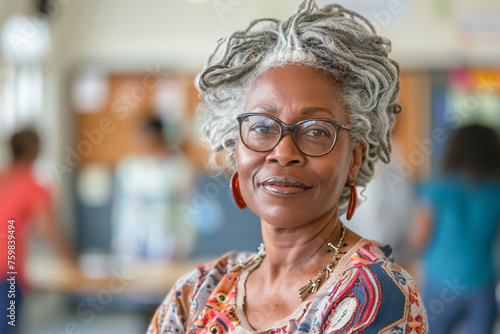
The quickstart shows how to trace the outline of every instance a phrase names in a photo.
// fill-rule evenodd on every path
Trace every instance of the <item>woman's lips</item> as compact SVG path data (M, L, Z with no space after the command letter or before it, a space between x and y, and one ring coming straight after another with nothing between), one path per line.
M266 190L272 193L277 194L296 194L301 193L307 190L311 187L298 180L290 178L278 177L274 177L267 179L260 184Z

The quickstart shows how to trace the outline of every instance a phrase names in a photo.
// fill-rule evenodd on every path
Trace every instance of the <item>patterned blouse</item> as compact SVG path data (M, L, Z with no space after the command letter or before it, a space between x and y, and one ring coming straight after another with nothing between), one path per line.
M368 240L362 239L343 256L334 271L312 298L304 301L294 313L265 330L256 331L249 325L243 310L245 282L248 275L257 265L242 269L238 261L252 258L254 254L231 252L208 264L199 266L179 279L156 312L146 334L169 333L211 333L215 334L232 333L268 333L272 334L299 333L382 333L391 334L428 333L428 329L426 313L415 282L408 273L394 263L391 246Z

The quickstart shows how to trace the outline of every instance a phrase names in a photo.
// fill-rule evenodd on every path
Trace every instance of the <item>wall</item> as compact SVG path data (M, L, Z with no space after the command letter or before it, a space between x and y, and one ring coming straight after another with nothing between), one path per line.
M298 1L282 0L213 0L201 2L192 2L185 0L168 1L156 0L137 1L131 0L85 0L65 0L67 4L61 7L60 14L54 18L54 30L62 53L69 62L76 63L93 59L158 61L183 67L199 67L217 39L237 29L245 28L248 22L259 17L285 17L294 11ZM353 9L360 11L377 26L382 34L391 38L394 46L394 55L406 67L446 66L451 62L461 60L463 27L465 18L488 16L500 13L500 2L484 0L473 1L429 0L346 0L340 2ZM318 4L331 2L323 0Z

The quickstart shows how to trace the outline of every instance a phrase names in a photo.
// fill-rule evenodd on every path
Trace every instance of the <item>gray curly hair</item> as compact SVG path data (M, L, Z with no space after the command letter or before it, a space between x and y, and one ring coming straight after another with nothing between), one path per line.
M395 102L399 92L399 65L387 56L391 49L391 41L376 34L372 25L362 16L339 5L332 4L319 9L314 0L304 0L293 15L284 21L273 19L261 19L253 21L247 29L235 32L218 41L203 70L196 78L196 87L201 95L201 101L196 108L202 123L202 137L209 147L209 166L216 170L233 169L237 167L233 154L239 134L236 115L242 113L246 97L254 81L273 67L295 64L319 69L340 84L342 97L350 118L352 147L361 142L365 147L362 162L355 185L364 188L374 175L375 164L380 160L385 163L390 163L391 147L391 134L395 121L395 116L401 109ZM339 212L345 213L349 200L349 185L346 184L340 197ZM264 23L264 27L256 28Z

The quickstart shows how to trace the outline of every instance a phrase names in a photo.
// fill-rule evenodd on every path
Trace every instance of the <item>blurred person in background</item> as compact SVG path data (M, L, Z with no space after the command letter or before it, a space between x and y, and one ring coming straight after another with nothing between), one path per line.
M27 248L34 228L38 229L46 241L75 269L77 268L76 261L76 255L73 249L61 233L54 214L52 194L49 189L38 182L34 174L33 165L39 151L40 144L38 135L34 131L24 130L13 135L10 141L12 156L12 162L6 170L0 172L0 306L1 312L0 333L5 334L10 333L19 325L20 307L23 294L28 287L24 271L24 264ZM15 301L15 309L16 327L7 324L11 318L7 317L11 312L7 309L13 300ZM14 281L11 277L15 277L15 297L8 292L14 290L11 286ZM7 274L13 271L17 274ZM16 221L11 225L10 220ZM13 251L9 255L8 249ZM15 226L9 229L9 225Z
M193 175L191 166L178 148L171 145L164 134L162 120L155 116L150 116L141 121L137 134L137 153L124 157L118 164L116 168L116 188L114 195L112 213L112 247L114 252L124 260L141 258L146 259L181 259L187 257L192 247L195 236L194 230L183 216L179 207L187 197L187 191L192 182Z
M424 284L421 294L428 312L431 334L449 333L463 320L467 333L481 334L492 333L496 313L495 292L494 243L498 236L498 229L500 222L500 140L498 134L493 129L479 125L469 125L458 130L451 138L442 163L442 173L423 184L421 190L422 203L417 212L410 241L416 249L423 250L422 265Z

